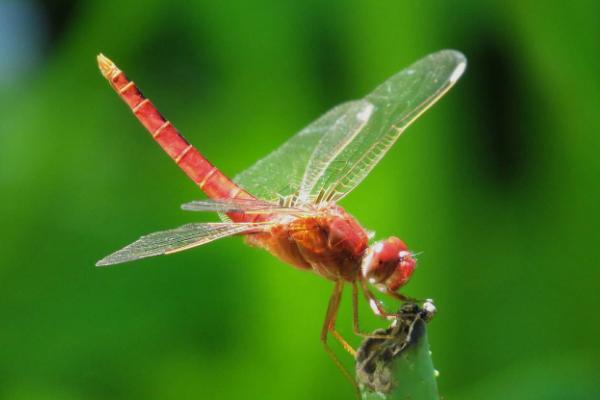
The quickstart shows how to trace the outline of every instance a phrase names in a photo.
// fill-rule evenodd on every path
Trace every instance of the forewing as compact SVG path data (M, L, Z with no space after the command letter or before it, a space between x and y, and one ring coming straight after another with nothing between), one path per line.
M363 129L368 123L375 107L365 99L354 103L354 107L348 109L346 113L332 125L322 136L310 157L307 165L299 188L298 195L300 202L309 202L312 189L315 185L331 167L332 162L343 153L346 148L362 133Z
M307 196L317 203L340 200L362 181L380 160L403 132L416 118L434 104L444 93L450 89L462 74L466 66L466 59L461 53L451 50L444 50L427 56L393 76L363 99L375 107L366 124L360 131L344 144L343 150L329 145L329 141L323 138L313 153L312 157L328 158L321 155L331 150L335 157L331 157L329 163L313 186L303 188ZM312 175L313 171L309 169L305 175ZM311 159L309 165L313 164Z
M311 156L322 139L326 136L337 139L327 141L332 142L344 143L346 137L353 136L363 128L365 124L364 118L372 107L369 103L363 100L344 103L334 108L309 125L271 153L235 177L235 182L258 198L268 201L278 201L282 198L297 194L304 181L314 182L331 161L325 157L315 157L312 163L313 167L309 175L305 175ZM337 144L332 143L332 147ZM329 159L333 155L329 154Z
M97 262L95 266L104 266L126 262L148 257L173 253L208 243L217 239L262 228L266 224L244 223L192 223L170 230L156 232L142 237L137 241L110 255Z

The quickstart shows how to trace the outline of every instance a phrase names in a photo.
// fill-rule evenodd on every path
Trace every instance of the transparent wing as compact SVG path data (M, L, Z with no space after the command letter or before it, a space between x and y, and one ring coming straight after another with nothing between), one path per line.
M363 99L376 107L362 131L345 144L345 148L332 150L336 155L330 161L326 169L312 187L302 188L307 192L303 195L319 202L339 201L359 184L382 158L408 126L450 89L462 74L466 66L466 59L461 53L451 50L444 50L425 57L390 78ZM322 140L312 156L329 151L327 141ZM307 170L307 175L312 172Z
M298 194L301 185L306 186L320 177L321 173L330 163L326 156L332 157L331 153L324 157L318 157L311 163L312 167L310 174L305 174L310 158L320 141L327 136L331 138L328 142L333 147L337 144L341 149L346 142L345 138L354 136L364 127L365 121L373 107L367 102L363 100L344 103L334 108L309 125L271 153L235 177L234 181L255 196L264 200L277 202L281 199Z
M182 209L188 211L197 211L201 212L206 211L212 212L229 213L260 214L270 214L274 213L285 214L305 214L306 210L294 207L289 207L265 201L253 199L241 199L219 200L206 199L186 203L181 206Z
M276 150L237 176L234 181L256 196L265 200L274 201L281 197L296 196L299 201L291 203L301 207L303 203L317 203L340 200L360 183L381 159L408 125L433 104L455 83L465 69L466 60L461 53L451 50L443 50L423 58L386 81L363 99L342 104L334 108L294 136Z
M104 266L126 262L142 258L173 253L208 243L217 239L262 228L267 224L257 223L192 223L170 230L156 232L142 237L137 241L110 255L97 262L95 266Z

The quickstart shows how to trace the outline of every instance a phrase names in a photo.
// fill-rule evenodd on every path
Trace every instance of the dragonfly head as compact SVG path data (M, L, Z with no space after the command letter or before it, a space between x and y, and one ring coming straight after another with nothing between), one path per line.
M362 271L363 277L376 286L380 288L395 291L408 282L416 266L416 260L403 241L395 237L391 237L374 244L369 247L366 252L362 262Z

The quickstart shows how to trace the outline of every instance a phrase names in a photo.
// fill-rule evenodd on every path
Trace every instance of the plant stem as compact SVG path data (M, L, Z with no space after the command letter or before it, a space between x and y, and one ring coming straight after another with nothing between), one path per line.
M393 321L389 329L372 332L379 338L367 338L361 345L357 354L356 373L363 400L379 400L383 399L392 400L439 400L436 378L437 373L433 366L426 330L427 323L433 316L435 308L431 302L427 300L422 308L410 303L402 306L399 317Z

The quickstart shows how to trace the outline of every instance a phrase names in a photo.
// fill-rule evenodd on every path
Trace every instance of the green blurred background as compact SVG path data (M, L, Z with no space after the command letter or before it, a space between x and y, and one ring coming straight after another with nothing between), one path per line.
M234 1L214 2L32 1L0 1L0 398L25 400L116 399L351 399L353 391L322 350L318 337L332 283L280 263L267 253L244 246L238 237L184 253L103 269L94 268L95 261L145 233L210 218L180 211L179 204L203 196L157 147L97 71L95 56L100 50L113 59L194 144L229 175L241 171L333 105L363 95L380 82L425 54L444 48L461 49L470 61L465 76L443 100L414 124L367 179L342 204L380 237L400 235L419 255L419 268L405 294L435 299L440 312L429 328L441 393L448 399L600 399L600 338L598 240L600 192L600 52L597 2L448 1ZM352 341L349 297L344 297L338 326ZM363 327L372 329L383 325L362 305ZM349 369L353 360L336 348Z

